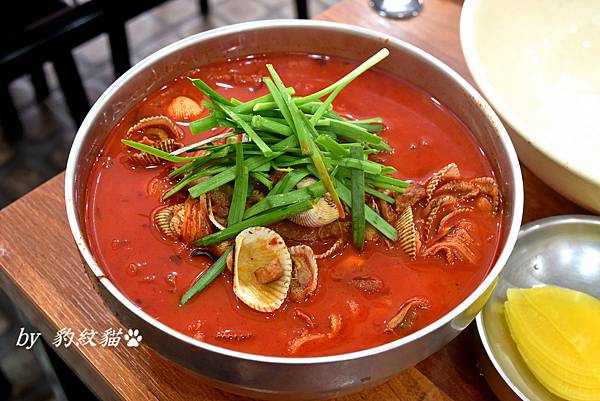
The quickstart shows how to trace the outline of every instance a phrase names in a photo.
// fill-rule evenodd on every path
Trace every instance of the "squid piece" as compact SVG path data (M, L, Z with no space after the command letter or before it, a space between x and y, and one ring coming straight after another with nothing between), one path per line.
M492 206L492 211L495 215L498 212L501 201L501 195L497 184L494 178L490 177L477 177L472 179L462 180L454 180L450 181L436 189L434 193L436 195L451 193L455 194L459 199L464 201L478 198L483 196L490 199Z
M418 313L420 309L425 309L429 308L430 304L429 300L424 297L416 297L406 301L400 308L399 312L390 320L385 324L386 328L386 332L392 332L399 329L406 330L412 329L418 317Z
M224 83L231 84L235 86L246 85L250 86L255 89L261 88L263 84L262 76L258 74L248 74L240 73L233 71L227 73L212 75L210 79Z
M447 235L442 238L437 242L425 249L422 254L424 256L431 256L440 253L444 253L447 262L451 264L456 260L466 261L470 263L476 263L478 256L475 251L477 244L470 233L473 229L473 223L466 221L462 221L451 227Z
M305 334L298 338L292 341L288 347L288 351L292 354L294 354L301 348L307 344L313 343L311 344L320 343L329 340L334 339L338 335L342 328L342 316L335 314L331 314L329 317L329 324L330 328L329 332L325 333L311 334Z

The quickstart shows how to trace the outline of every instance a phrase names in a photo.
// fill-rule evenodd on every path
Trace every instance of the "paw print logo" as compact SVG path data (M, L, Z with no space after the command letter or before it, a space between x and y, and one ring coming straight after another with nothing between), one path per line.
M140 334L138 329L129 329L127 333L123 337L127 343L126 342L127 347L138 347L140 342L142 341L142 337Z

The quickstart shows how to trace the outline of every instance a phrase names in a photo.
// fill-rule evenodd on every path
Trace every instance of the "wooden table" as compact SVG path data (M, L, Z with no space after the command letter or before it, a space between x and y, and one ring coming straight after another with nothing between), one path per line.
M67 327L78 333L86 328L98 331L122 327L94 291L85 273L67 224L63 194L64 175L61 174L0 212L0 285L50 343L58 330ZM60 355L102 400L212 400L241 399L202 384L195 374L164 359L147 347L131 348L124 347L74 346L57 348ZM477 370L473 350L477 336L472 326L446 347L429 358L378 387L344 399L346 400L485 400L496 399ZM319 16L319 19L348 23L385 32L414 44L437 56L471 81L460 49L458 26L461 2L457 0L426 0L424 10L419 17L404 21L393 21L376 16L367 5L367 0L345 0ZM552 215L585 212L546 186L524 168L526 195L524 222Z

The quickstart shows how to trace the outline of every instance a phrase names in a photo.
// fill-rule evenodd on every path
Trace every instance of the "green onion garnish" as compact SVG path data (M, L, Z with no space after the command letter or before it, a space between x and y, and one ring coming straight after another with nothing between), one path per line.
M249 174L248 167L244 165L244 154L242 144L242 142L235 143L236 153L235 180L234 189L228 216L228 227L241 221L245 210L245 207L248 190L248 176Z
M195 245L200 246L206 246L218 243L235 236L246 228L258 226L265 226L285 219L294 215L310 209L313 207L310 201L302 201L291 205L272 210L245 220L228 227L223 230L204 237L194 242Z
M351 174L351 209L353 242L361 252L364 247L365 235L365 210L364 171L359 168L353 168ZM354 145L350 147L350 156L357 160L363 161L363 148L359 145Z
M231 245L206 271L182 297L180 300L180 305L184 305L186 303L195 295L201 291L212 282L225 270L227 257L231 253L233 249L233 245Z

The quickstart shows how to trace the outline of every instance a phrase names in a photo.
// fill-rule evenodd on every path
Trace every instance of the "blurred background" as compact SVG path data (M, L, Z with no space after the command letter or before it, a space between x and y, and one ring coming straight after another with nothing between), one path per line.
M3 39L0 45L0 209L64 170L76 129L91 106L110 84L132 65L159 49L182 38L214 28L246 21L282 18L307 18L318 14L340 0L25 0L0 0L0 29ZM0 400L92 400L96 399L49 347L38 344L31 350L15 347L15 335L21 327L29 327L20 318L4 294L0 293Z
M246 21L281 18L309 17L320 13L339 0L143 0L126 0L119 2L112 0L0 0L0 31L5 39L0 47L0 208L15 200L65 168L68 152L79 122L83 119L88 109L112 82L127 69L126 57L132 65L159 49L182 38L213 28ZM206 15L201 14L201 3L207 3Z

